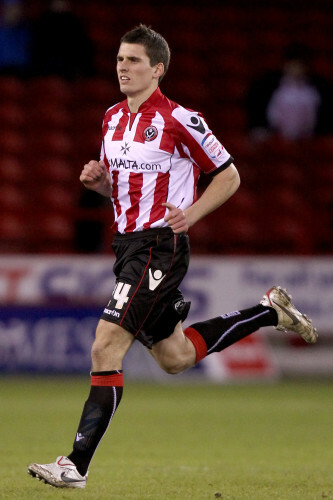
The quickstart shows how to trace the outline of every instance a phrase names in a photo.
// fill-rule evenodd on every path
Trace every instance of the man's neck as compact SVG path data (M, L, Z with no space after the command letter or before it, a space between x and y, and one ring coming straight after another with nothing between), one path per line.
M157 88L158 87L154 87L156 88L150 89L138 95L135 95L127 96L127 102L131 113L137 113L140 107L144 102L148 100L150 96L154 93Z

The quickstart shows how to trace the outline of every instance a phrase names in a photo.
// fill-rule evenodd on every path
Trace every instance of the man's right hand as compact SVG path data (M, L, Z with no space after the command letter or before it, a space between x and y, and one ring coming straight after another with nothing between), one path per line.
M103 161L90 160L89 163L85 164L82 171L80 176L80 180L87 189L93 190L105 196L111 196L111 184L108 172L105 165Z

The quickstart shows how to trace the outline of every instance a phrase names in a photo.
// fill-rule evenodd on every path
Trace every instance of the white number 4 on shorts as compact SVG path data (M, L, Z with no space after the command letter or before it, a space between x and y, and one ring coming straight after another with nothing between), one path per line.
M117 300L115 307L117 309L122 309L123 305L128 302L129 298L128 293L131 287L131 285L122 283L123 282L118 282L114 290L113 295L114 299Z

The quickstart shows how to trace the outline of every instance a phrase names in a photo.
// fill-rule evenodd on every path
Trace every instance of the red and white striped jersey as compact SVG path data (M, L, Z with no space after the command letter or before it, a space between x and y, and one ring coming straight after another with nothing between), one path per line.
M233 160L211 131L200 114L186 109L166 98L158 88L140 107L137 114L131 113L125 100L108 109L103 122L103 139L101 151L101 158L109 169L112 185L112 200L115 218L113 229L121 233L140 231L145 229L168 226L164 219L167 210L161 203L169 202L184 210L194 203L196 196L196 186L201 171L212 174L228 167Z

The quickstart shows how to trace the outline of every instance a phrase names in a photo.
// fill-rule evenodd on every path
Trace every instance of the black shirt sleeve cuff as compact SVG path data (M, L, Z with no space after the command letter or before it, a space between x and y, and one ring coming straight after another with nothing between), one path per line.
M208 174L211 177L213 177L224 170L228 167L230 166L230 164L234 162L234 159L231 155L230 158L222 165L213 171Z

